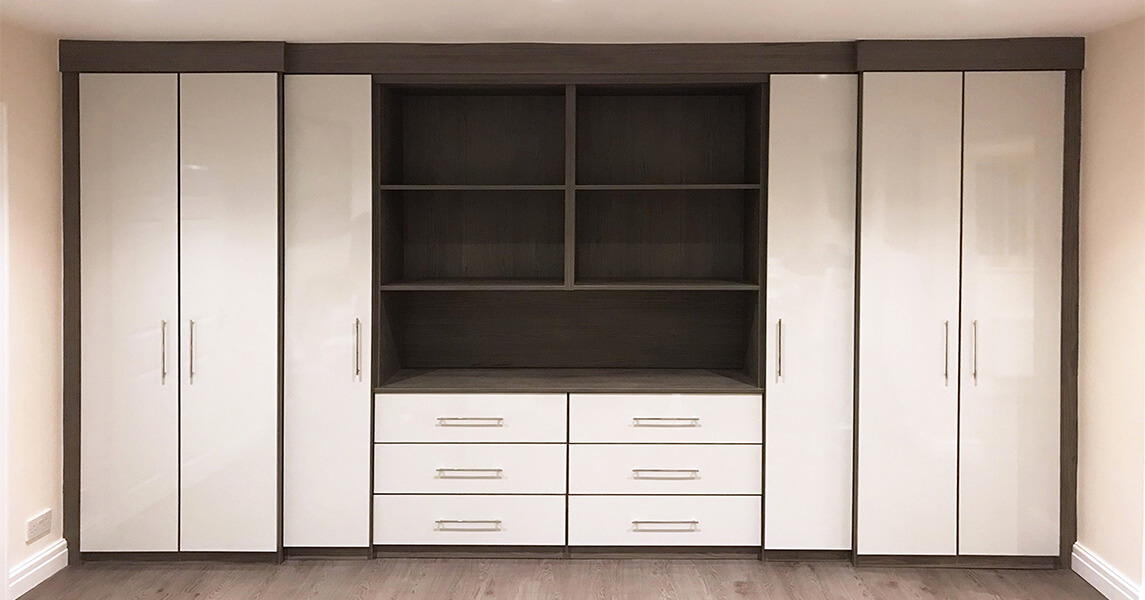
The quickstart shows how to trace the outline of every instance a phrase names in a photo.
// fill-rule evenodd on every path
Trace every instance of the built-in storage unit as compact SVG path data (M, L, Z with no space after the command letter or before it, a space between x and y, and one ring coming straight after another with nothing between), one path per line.
M291 75L284 78L285 199L284 212L284 404L283 543L287 548L369 547L370 480L372 281L373 216L372 85L369 75Z
M393 555L443 551L548 554L664 552L811 558L851 555L857 563L1050 567L1067 561L1075 533L1077 223L1081 40L1029 40L617 46L61 42L64 179L64 526L72 558L194 558Z
M383 391L483 391L491 381L501 382L489 391L540 388L569 391L568 378L609 391L647 384L651 389L754 390L759 386L762 86L540 86L380 86L379 99L381 193L377 255L380 311L378 383Z
M922 555L1055 556L1059 543L1061 216L1064 76L1060 73L869 73L863 75L862 174L858 362L857 551L858 555Z
M82 370L85 393L81 485L83 552L210 551L275 552L278 544L278 449L279 179L278 82L275 74L197 74L92 74L81 77L81 161L84 325Z
M770 80L768 164L766 328L767 448L765 503L765 548L771 550L843 550L851 548L853 411L855 197L858 76L842 75L774 75Z

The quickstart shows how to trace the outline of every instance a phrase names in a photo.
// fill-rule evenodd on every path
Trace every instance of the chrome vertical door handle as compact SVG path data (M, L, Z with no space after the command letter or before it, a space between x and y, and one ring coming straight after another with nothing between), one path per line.
M776 382L778 383L782 377L783 370L782 349L783 351L782 342L783 336L782 323L782 319L777 320L776 337Z
M971 330L972 340L971 348L972 354L972 374L975 386L978 382L978 349L977 351L978 333L977 331L978 327L977 322L975 319L972 323L972 332Z
M949 320L944 321L944 384L948 386L949 382Z
M354 379L361 382L361 326L360 318L356 318L354 325Z
M195 373L195 321L190 319L189 324L189 383L193 385Z
M161 358L162 362L161 369L161 384L165 385L168 370L167 369L167 341L166 337L167 331L167 320L161 320Z

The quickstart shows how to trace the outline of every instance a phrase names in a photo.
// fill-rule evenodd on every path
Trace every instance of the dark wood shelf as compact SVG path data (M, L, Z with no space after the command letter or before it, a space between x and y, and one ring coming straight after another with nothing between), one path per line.
M640 279L623 279L591 278L577 280L574 284L573 289L586 290L665 290L696 291L756 291L760 289L759 284L740 281L695 278L691 279L660 278Z
M565 189L564 184L500 184L484 185L462 184L430 184L418 185L396 184L383 184L379 188L384 191L561 191Z
M381 290L386 291L467 291L490 290L504 291L527 290L544 290L563 289L564 283L562 279L486 278L443 278L441 279L422 279L390 282L381 286Z
M705 392L710 393L760 393L760 388L753 384L745 374L737 372L695 369L513 369L488 368L484 369L401 369L375 391L383 393L463 393L468 392L547 393L636 392L661 393Z
M694 190L698 191L709 190L761 190L761 184L745 183L697 183L695 184L577 184L574 188L578 190L595 191L687 191Z

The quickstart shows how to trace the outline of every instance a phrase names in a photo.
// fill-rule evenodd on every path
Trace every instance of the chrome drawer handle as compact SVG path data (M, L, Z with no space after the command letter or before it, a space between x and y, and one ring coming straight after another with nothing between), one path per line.
M436 471L438 479L503 479L503 469L499 468L472 469L468 468L438 468Z
M700 427L700 418L696 417L633 417L633 427Z
M694 480L699 479L700 470L696 469L632 469L633 479L656 480Z
M634 520L632 523L632 532L672 532L676 533L683 532L694 532L698 531L699 521L642 521Z
M442 427L504 427L504 418L500 417L437 417L437 426Z
M494 532L501 531L502 520L435 520L435 531L472 532Z

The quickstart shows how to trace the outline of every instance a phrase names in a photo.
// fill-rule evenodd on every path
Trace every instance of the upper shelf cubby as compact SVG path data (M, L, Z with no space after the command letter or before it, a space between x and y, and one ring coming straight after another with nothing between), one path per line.
M386 86L379 101L381 180L382 186L489 186L510 187L517 186L564 185L565 123L564 87L447 87L404 87Z
M761 169L761 86L666 87L662 86L578 86L576 105L576 184L599 186L704 185L759 185Z

